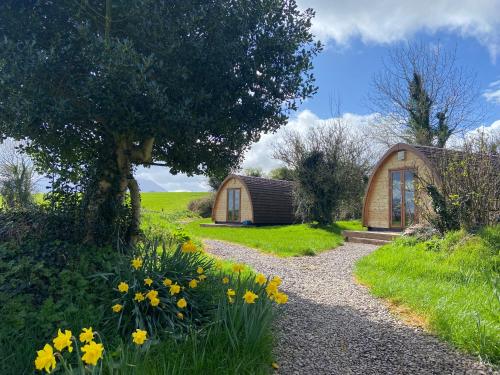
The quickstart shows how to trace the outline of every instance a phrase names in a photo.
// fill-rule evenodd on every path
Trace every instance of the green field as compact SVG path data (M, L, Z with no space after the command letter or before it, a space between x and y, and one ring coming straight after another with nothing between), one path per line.
M500 275L499 270L500 226L484 230L475 236L461 232L448 233L445 238L418 243L414 240L401 238L391 244L382 247L358 262L355 272L359 281L369 286L375 295L389 299L394 305L408 307L412 311L423 318L429 330L460 348L495 363L500 363Z
M203 192L149 192L147 193L141 193L142 205L144 209L155 211L162 211L168 213L183 211L186 211L188 204L191 200L200 198L206 196L211 193Z
M186 210L190 200L202 197L209 193L142 193L143 207L147 209L143 217L143 225L147 227L154 226L169 229L182 227L190 234L198 238L207 238L227 241L240 244L280 256L314 255L319 252L337 247L344 242L340 233L344 229L361 230L362 226L359 221L339 222L329 227L318 227L305 224L237 228L231 227L200 227L200 223L209 223L211 219L201 219Z

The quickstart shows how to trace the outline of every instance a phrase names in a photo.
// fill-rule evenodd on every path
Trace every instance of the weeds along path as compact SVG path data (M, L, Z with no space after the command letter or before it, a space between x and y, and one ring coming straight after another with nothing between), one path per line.
M280 374L440 374L492 374L496 372L473 358L458 352L445 343L417 328L411 327L394 317L382 301L372 296L366 288L355 283L352 272L355 261L374 250L376 246L348 243L336 249L311 257L278 258L241 246L213 240L206 240L207 250L214 255L250 265L257 271L269 275L279 275L283 281L281 289L289 295L289 302L282 307L277 322L277 340L276 355Z

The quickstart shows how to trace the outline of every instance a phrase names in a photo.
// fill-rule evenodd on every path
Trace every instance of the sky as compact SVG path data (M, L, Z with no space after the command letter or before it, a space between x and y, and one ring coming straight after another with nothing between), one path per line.
M332 98L339 98L344 118L351 127L366 127L374 117L367 99L373 76L382 69L382 62L390 49L401 43L415 41L433 44L441 44L444 48L456 51L457 64L474 73L481 92L480 104L485 108L485 115L481 126L489 131L500 132L500 0L297 0L301 8L312 8L317 12L312 27L313 34L325 45L323 52L314 59L314 71L318 94L303 103L296 112L292 113L285 128L302 131L310 127L325 124L333 116L331 106ZM143 191L205 191L209 189L204 176L171 175L166 167L142 168L137 169L137 176ZM273 134L263 134L261 138L246 154L242 167L261 167L265 172L280 165L272 156L272 146L283 130Z

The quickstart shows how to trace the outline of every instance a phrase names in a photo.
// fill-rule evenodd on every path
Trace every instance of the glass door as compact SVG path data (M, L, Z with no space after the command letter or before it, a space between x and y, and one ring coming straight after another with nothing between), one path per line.
M395 170L390 172L390 228L401 229L416 223L415 193L414 188L414 179L415 173L411 170Z
M240 189L227 189L227 222L240 222L240 203L241 205L240 196Z

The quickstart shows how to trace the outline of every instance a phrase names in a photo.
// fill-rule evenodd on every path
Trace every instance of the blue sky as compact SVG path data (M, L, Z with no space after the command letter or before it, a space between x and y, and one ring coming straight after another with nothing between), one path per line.
M500 0L367 0L297 0L301 8L310 7L316 10L316 17L313 23L313 31L327 48L314 60L314 71L319 89L317 95L303 103L297 112L292 114L286 127L301 130L311 126L320 126L331 116L331 96L339 97L344 115L353 127L369 126L372 113L367 99L373 75L382 69L382 59L387 56L388 50L400 43L416 41L432 44L440 44L447 49L456 49L457 64L475 73L482 95L480 101L486 110L483 125L492 131L500 131ZM203 176L188 177L184 175L171 176L165 168L138 168L138 178L143 190L188 191L202 191L208 189ZM270 148L278 135L266 135L247 153L243 166L259 166L266 171L280 164L272 158Z

